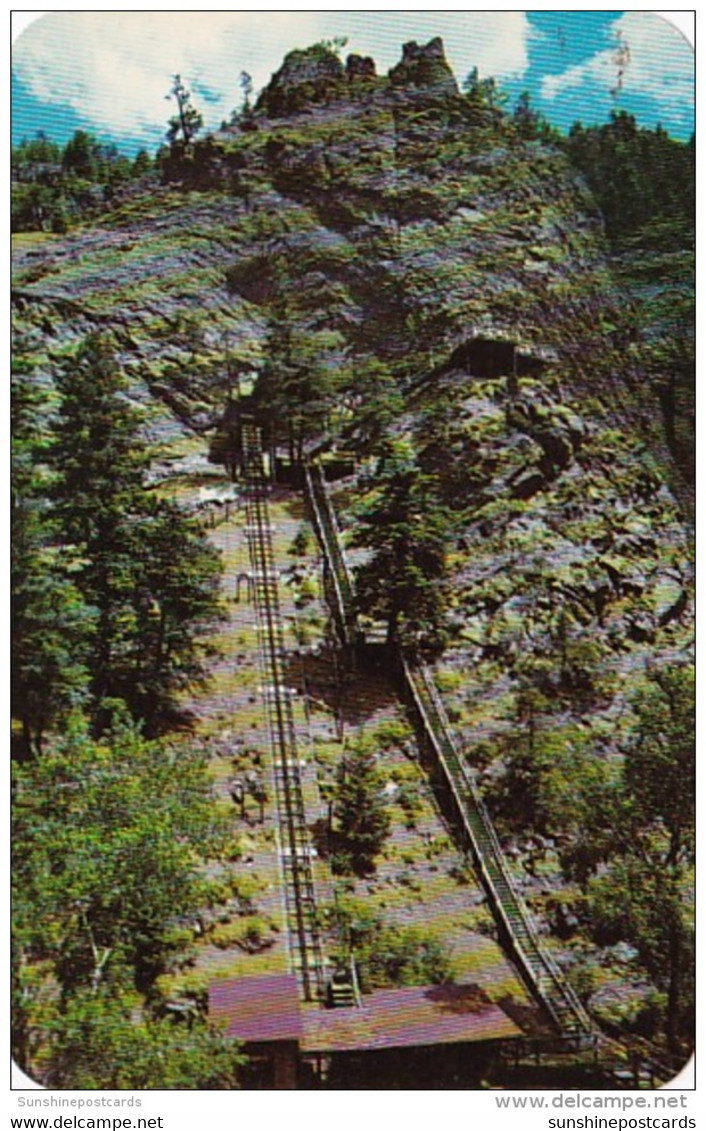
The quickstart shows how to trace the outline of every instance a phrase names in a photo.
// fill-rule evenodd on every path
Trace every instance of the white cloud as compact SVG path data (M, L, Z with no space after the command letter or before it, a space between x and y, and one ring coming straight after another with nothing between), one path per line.
M500 78L521 75L527 69L527 44L532 30L523 12L218 12L171 11L131 12L72 11L47 13L28 27L15 41L12 67L34 96L48 103L67 105L100 130L119 137L144 137L154 141L161 135L172 108L165 100L173 73L180 73L193 92L194 101L213 128L242 101L237 82L242 69L252 74L256 89L263 87L289 50L342 34L350 37L346 50L374 56L381 74L400 59L402 42L414 38L423 41L441 34L451 64L460 82L474 65L483 76L493 74Z
M545 76L542 82L542 97L552 101L567 93L585 86L597 86L606 92L615 89L620 81L620 89L627 94L646 95L653 99L662 111L678 111L692 106L694 97L693 51L682 35L663 19L651 13L626 12L613 25L615 40L611 48L598 52L584 62L568 69L561 74ZM619 64L619 50L621 43L630 55L623 55L623 63Z
M524 74L528 65L527 48L532 29L525 12L501 12L424 12L404 11L399 12L351 12L329 13L331 20L336 20L350 40L347 50L372 55L377 62L379 72L384 72L400 60L402 43L414 39L423 43L435 36L441 36L444 41L446 56L460 82L477 65L481 77L507 78Z

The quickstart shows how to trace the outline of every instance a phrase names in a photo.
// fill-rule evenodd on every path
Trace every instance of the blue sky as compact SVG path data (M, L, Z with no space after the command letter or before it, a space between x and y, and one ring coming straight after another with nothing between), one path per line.
M534 105L563 130L579 119L586 125L606 121L612 109L630 111L644 127L661 123L672 136L686 140L693 131L693 50L681 33L657 13L624 11L430 12L290 12L174 11L164 12L46 12L19 33L13 41L12 122L14 143L41 130L62 143L78 128L88 129L133 154L141 145L153 150L162 140L171 108L165 99L172 74L180 72L210 127L217 127L241 101L237 78L243 69L252 74L257 90L265 84L289 50L339 36L349 37L345 51L372 55L381 74L399 61L402 42L441 35L459 84L475 65L482 77L495 76L513 105L520 92L529 90Z

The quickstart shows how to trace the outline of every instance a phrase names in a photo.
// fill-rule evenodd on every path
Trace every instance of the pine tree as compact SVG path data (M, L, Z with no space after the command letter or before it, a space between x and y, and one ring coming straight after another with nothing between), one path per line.
M363 874L373 869L374 861L390 831L390 819L383 790L383 781L377 768L375 754L361 741L346 752L337 774L334 807L334 813L337 823L337 857L340 870L345 871L351 870Z
M220 615L219 596L221 564L196 521L183 515L175 505L165 501L149 500L144 514L138 522L138 541L149 550L135 564L135 595L136 629L139 651L134 657L134 701L137 714L153 729L169 719L175 692L201 680L207 648L201 638Z
M305 442L320 437L327 429L340 383L337 365L343 341L336 331L299 331L294 326L286 302L280 300L268 335L266 351L267 363L257 383L256 399L264 419L270 421L274 440L288 440L292 460L301 459Z
M177 107L177 114L170 119L167 132L167 140L173 144L180 143L183 148L188 148L203 125L203 118L200 112L195 109L191 102L191 93L184 84L180 75L176 74L173 79L173 84L167 99L176 101Z
M694 930L693 917L695 721L693 669L686 665L675 665L653 672L633 701L634 729L625 747L622 767L611 767L587 751L583 757L566 756L574 742L552 752L545 762L544 794L551 773L561 772L563 798L557 794L553 812L573 812L573 821L562 850L562 865L584 888L592 933L599 944L612 945L622 940L635 948L641 963L662 996L662 1019L666 1041L673 1054L683 1054L690 1045L694 1019Z
M90 337L79 352L74 365L59 375L58 384L62 395L53 454L57 479L54 494L60 533L79 563L74 582L97 615L96 635L89 662L94 709L98 723L103 699L123 699L135 715L155 728L168 715L174 691L200 676L202 647L196 637L219 616L218 589L220 568L216 554L199 528L170 504L157 502L145 487L146 454L139 438L137 415L125 400L125 388L106 341Z
M72 559L56 543L56 530L47 503L46 428L43 422L43 398L30 376L18 363L12 386L12 459L11 564L12 626L11 641L12 691L11 711L22 728L21 756L27 758L41 753L45 732L85 697L87 674L85 666L93 624L92 612L71 580Z
M361 612L387 621L389 642L397 641L426 650L443 647L445 598L445 547L450 521L437 496L432 479L423 474L408 452L398 444L388 443L379 467L378 487L372 501L360 510L356 545L372 551L372 556L354 572L358 607Z

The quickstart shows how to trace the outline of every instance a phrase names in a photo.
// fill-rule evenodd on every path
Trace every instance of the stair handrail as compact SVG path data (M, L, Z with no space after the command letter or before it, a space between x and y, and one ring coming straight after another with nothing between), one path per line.
M538 959L555 984L582 1028L589 1032L594 1032L594 1026L580 1001L553 958L542 944L530 910L517 890L515 882L507 867L504 854L491 818L471 774L459 755L442 701L425 665L416 660L413 667L403 654L402 663L405 680L420 708L430 734L436 739L437 751L461 812L467 815L467 805L454 789L453 771L448 764L438 735L434 735L433 724L415 686L414 671L418 674L433 707L444 745L450 750L461 774L461 780L480 819L483 831L492 848L492 861L506 885L511 896L514 911L518 914ZM558 1020L553 1004L539 983L539 978L518 939L516 930L507 918L503 896L498 890L488 869L488 862L480 848L473 828L469 822L466 826L473 843L476 857L515 946L519 951L526 971L554 1017Z
M340 534L320 477L321 473L318 465L314 465L318 479L315 478L311 463L305 461L303 466L305 485L318 535L333 582L342 631L347 637L353 615L353 583L347 563L340 544Z

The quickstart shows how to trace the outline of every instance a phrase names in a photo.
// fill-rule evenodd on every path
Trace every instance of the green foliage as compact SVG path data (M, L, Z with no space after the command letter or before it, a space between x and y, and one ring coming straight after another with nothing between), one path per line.
M11 228L12 232L35 231L43 231L51 228L56 209L57 195L49 186L42 184L36 184L24 185L13 185L11 203Z
M100 147L94 138L83 130L77 130L67 144L63 152L62 165L65 170L77 176L87 180L97 180L97 167L100 154Z
M337 906L337 915L341 929L354 955L361 988L364 993L389 986L406 986L448 983L454 979L450 951L431 933L421 928L408 928L389 925L365 903L352 899L341 899Z
M146 456L138 437L138 418L123 400L124 385L106 341L96 337L87 339L71 366L57 376L61 395L52 460L57 475L54 492L58 533L63 543L72 547L77 563L72 580L88 605L97 611L96 634L89 658L92 698L98 719L103 698L123 698L134 714L156 728L168 719L176 690L201 677L203 647L198 638L219 615L218 592L221 564L197 525L183 516L173 504L158 501L147 491L144 481Z
M505 773L495 803L500 809L506 822L554 836L559 833L571 839L572 847L571 859L574 873L581 870L585 876L606 844L603 839L592 843L593 856L584 842L586 823L586 806L600 799L606 807L615 777L611 767L596 754L585 733L574 725L557 725L556 720L543 718L541 712L547 710L548 702L528 690L518 698L518 709L523 715L523 730L511 732L505 745L504 761Z
M59 145L51 141L43 131L39 131L33 139L23 139L18 146L12 148L11 157L11 167L15 175L20 179L31 176L31 172L38 166L51 166L61 163L62 157L62 151Z
M395 443L387 443L379 465L376 490L371 501L359 510L355 544L373 552L372 557L356 569L356 599L361 613L387 620L389 641L398 640L430 651L443 647L444 634L446 543L449 527L448 518L436 495L434 480L422 473L408 451Z
M391 429L403 410L404 401L398 384L388 366L373 357L358 357L349 378L345 382L345 404L353 415L347 430L353 435L357 447L362 453L379 451L387 439Z
M519 794L523 794L530 821L562 838L561 859L564 871L584 887L589 925L597 943L613 944L623 939L638 950L640 960L663 997L664 1009L661 1021L671 1052L686 1051L693 1026L693 908L689 895L693 882L694 850L694 704L693 671L688 665L674 665L652 672L632 702L636 725L625 747L623 765L609 762L601 751L592 749L587 737L559 731L533 734L522 752L513 756Z
M524 91L520 95L514 109L512 120L512 126L517 136L524 141L534 141L539 140L547 142L552 141L556 143L560 136L543 116L532 107L529 91Z
M645 687L634 697L633 706L637 720L635 736L626 753L625 774L626 788L641 813L665 838L665 865L676 865L693 860L695 817L695 697L692 668L672 666L653 671Z
M479 79L478 67L474 67L469 73L463 83L466 100L466 106L469 119L475 127L495 131L503 124L504 116L504 106L508 96L502 93L493 77Z
M197 910L202 898L199 870L206 856L220 852L225 833L214 813L204 758L184 748L177 753L162 743L144 740L122 712L115 710L111 727L100 742L91 739L81 716L68 721L64 737L40 759L16 768L14 826L15 944L31 962L48 961L64 995L105 983L146 989L163 970L174 945L174 925Z
M46 498L48 485L45 465L48 440L44 421L46 406L30 375L17 364L12 383L12 495L11 518L11 587L12 609L11 657L13 674L11 707L13 717L20 721L23 729L22 754L25 758L40 752L46 730L61 720L68 711L86 697L87 662L95 614L72 581L72 560L57 552L55 523Z
M374 734L374 740L383 750L396 747L401 748L414 743L415 739L413 728L404 718L388 718L377 724Z
M83 992L74 996L54 1019L49 1030L49 1041L38 1060L39 1075L47 1087L67 1089L176 1089L207 1089L230 1090L238 1087L237 1074L243 1060L237 1043L195 1019L187 1027L184 1022L146 1017L138 1021L134 1018L135 1001L125 995Z
M254 398L262 419L267 422L273 439L288 441L292 458L301 459L305 441L319 437L326 431L339 387L337 356L343 345L341 336L329 330L303 331L296 327L286 304L277 302L277 314L271 325L265 350L266 362L256 384Z
M653 130L638 128L634 117L624 111L612 112L610 123L587 128L575 123L565 144L570 157L582 171L595 195L605 218L607 234L615 246L624 247L639 238L641 247L656 246L671 248L693 243L695 208L694 142L687 145L671 139L660 126Z
M572 615L568 601L563 601L556 612L547 618L547 639L544 646L524 655L514 667L519 680L518 703L519 713L531 715L536 708L543 709L542 700L549 710L563 702L578 711L586 710L611 697L616 682L610 670L606 667L607 653L605 646L593 631L583 628Z
M405 824L408 829L414 829L423 808L419 792L419 786L407 781L403 781L398 786L396 800L405 815Z
M309 525L301 524L290 546L289 551L293 556L301 557L305 557L309 552L312 534Z
M41 133L31 141L24 140L12 150L13 185L12 192L12 228L14 232L40 230L64 233L75 223L94 216L110 207L116 192L125 190L133 179L143 177L151 168L151 160L144 150L132 162L118 151L114 145L100 142L95 136L83 130L77 130L62 149Z
M214 945L222 949L227 949L236 946L248 953L258 953L273 945L277 938L272 932L272 924L261 916L252 913L231 923L218 925L212 932L211 939Z
M373 869L375 857L380 851L390 831L390 817L383 789L384 783L379 772L374 754L362 741L355 746L347 749L337 771L333 811L337 823L336 840L336 859L342 871L352 871L363 874Z
M623 277L641 302L641 318L650 328L650 339L645 348L646 368L662 411L665 438L681 472L688 483L693 484L695 473L695 422L696 418L695 355L695 298L693 286L693 264L691 252L675 259L653 254L642 261L628 260Z
M167 98L176 102L177 106L177 114L170 119L167 132L167 139L172 145L180 143L183 148L188 148L203 125L203 118L200 112L195 109L191 102L191 93L184 84L180 75L176 74L173 79L173 83Z
M135 177L140 177L149 172L152 167L153 162L148 152L144 149L140 149L133 160L132 172Z

